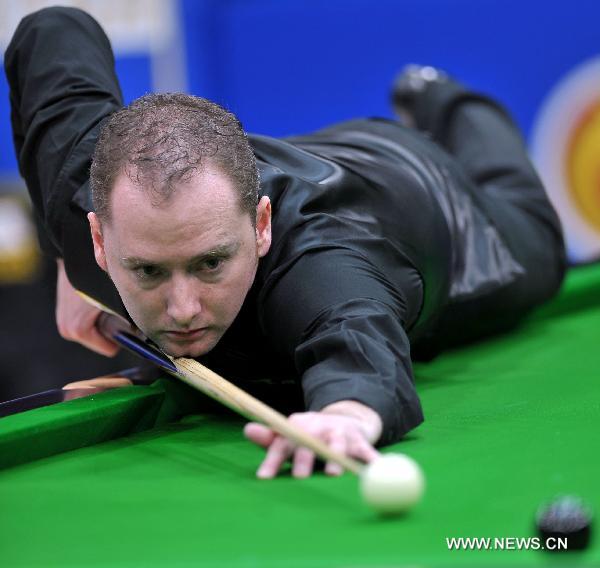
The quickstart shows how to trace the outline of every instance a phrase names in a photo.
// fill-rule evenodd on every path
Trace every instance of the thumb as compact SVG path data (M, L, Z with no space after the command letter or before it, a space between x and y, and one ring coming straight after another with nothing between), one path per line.
M247 439L265 448L269 447L277 435L269 428L261 424L252 422L247 424L244 428L244 434Z
M120 348L115 342L110 340L105 336L95 327L90 328L88 337L79 339L81 343L90 349L102 355L109 357L114 357L119 352Z

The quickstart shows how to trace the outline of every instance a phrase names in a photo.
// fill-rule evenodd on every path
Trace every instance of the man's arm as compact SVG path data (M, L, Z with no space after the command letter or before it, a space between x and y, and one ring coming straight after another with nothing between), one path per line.
M5 69L10 88L11 118L15 148L21 173L25 180L34 206L43 252L58 259L57 324L65 339L76 340L101 353L114 354L114 347L99 337L93 324L97 314L76 295L66 276L66 272L77 287L115 309L119 309L120 303L113 286L94 261L86 214L89 167L100 124L103 118L121 107L121 95L114 69L114 59L108 39L96 21L83 11L72 8L55 7L41 10L25 17L19 25L5 53Z
M10 88L11 121L16 152L20 171L26 182L37 214L57 252L63 254L64 220L70 213L71 200L76 192L88 179L90 162L99 124L104 117L122 106L121 95L114 69L114 60L108 39L98 24L86 13L76 9L55 7L38 11L24 18L19 25L5 53L5 69Z
M407 313L419 310L407 310L401 285L393 287L381 272L361 255L347 249L332 249L306 254L274 283L266 283L262 309L264 330L273 340L277 349L289 353L301 378L307 412L291 416L293 421L333 446L352 456L368 461L377 454L372 445L393 443L423 420L419 401L414 388L409 340L405 329ZM294 448L268 431L252 425L246 429L247 437L269 449L258 475L272 476L282 463L293 454ZM312 457L299 449L294 457L294 474L306 474L305 463L312 467ZM407 268L406 286L419 282L412 270ZM327 472L338 473L334 467Z

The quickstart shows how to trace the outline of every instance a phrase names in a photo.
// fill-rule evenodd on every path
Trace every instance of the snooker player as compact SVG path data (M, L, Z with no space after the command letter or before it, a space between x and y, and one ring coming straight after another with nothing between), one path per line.
M234 115L204 99L180 94L148 95L123 108L109 39L88 14L72 8L47 8L23 19L4 57L12 108L12 126L19 163L43 231L43 247L58 261L57 322L61 335L110 356L118 349L94 327L100 312L79 298L76 288L123 314L161 348L174 356L194 357L235 382L260 378L275 382L293 380L301 387L305 406L290 419L340 452L370 462L377 454L374 445L393 443L424 420L414 385L410 351L431 356L444 347L510 328L535 306L553 296L562 282L565 264L560 224L530 163L520 135L504 111L490 99L475 94L431 68L410 69L399 79L394 92L396 105L414 127L383 119L354 120L309 135L284 139L246 135ZM257 475L271 478L290 457L295 477L311 475L315 456L255 423L244 429L248 438L268 449ZM340 474L339 466L326 464L326 473Z

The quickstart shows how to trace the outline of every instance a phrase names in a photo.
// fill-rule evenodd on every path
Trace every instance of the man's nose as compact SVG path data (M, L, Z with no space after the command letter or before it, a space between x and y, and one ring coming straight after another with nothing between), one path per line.
M173 276L168 292L167 299L167 313L176 325L181 328L185 328L193 324L194 319L200 314L202 308L200 299L201 293L198 281L194 278L186 275Z

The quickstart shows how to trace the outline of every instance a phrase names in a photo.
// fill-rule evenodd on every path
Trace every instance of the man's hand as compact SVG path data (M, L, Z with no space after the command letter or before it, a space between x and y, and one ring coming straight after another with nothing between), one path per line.
M103 336L96 327L96 322L102 311L86 302L76 291L68 280L62 259L57 259L58 274L57 279L56 317L58 331L63 338L67 340L77 342L98 353L110 357L115 356L119 350L119 346Z
M373 446L381 435L382 421L378 414L370 408L358 402L349 400L336 402L324 408L319 412L308 412L292 414L289 419L293 424L325 442L332 450L368 463L380 455ZM256 423L248 423L244 430L246 437L253 442L267 449L267 454L256 475L261 478L271 478L275 476L285 461L293 456L292 476L302 479L311 475L316 457L312 451L306 448L298 447L266 426ZM329 475L337 476L343 473L342 467L335 463L327 462L324 472Z

